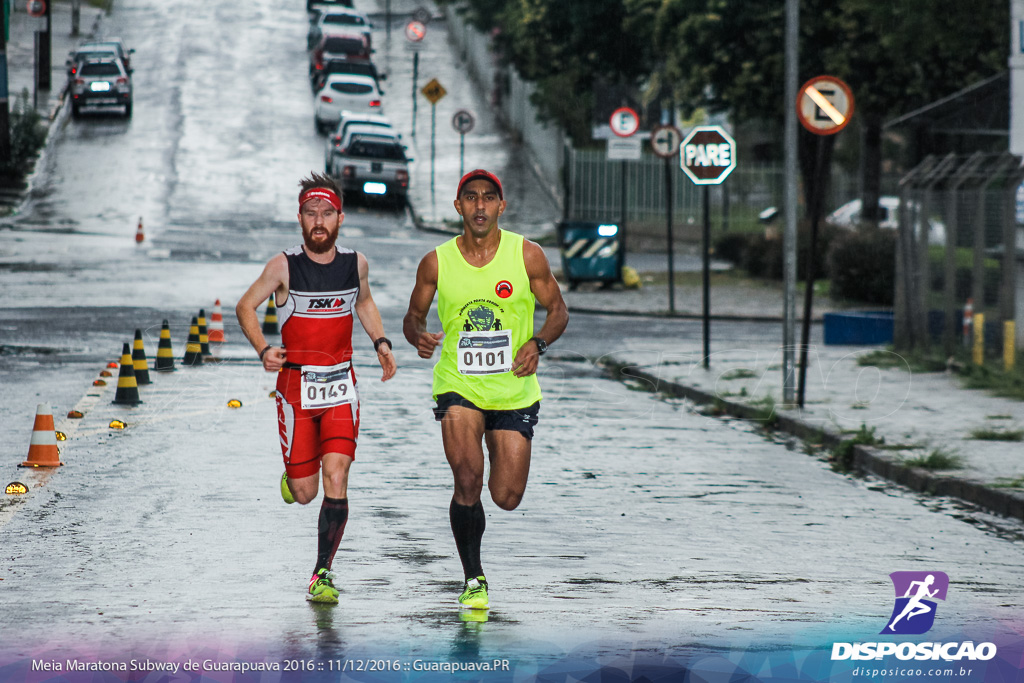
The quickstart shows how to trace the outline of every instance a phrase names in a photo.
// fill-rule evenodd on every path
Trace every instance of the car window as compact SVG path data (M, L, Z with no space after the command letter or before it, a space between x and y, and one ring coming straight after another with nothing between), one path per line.
M82 76L120 76L121 72L116 64L109 62L102 62L100 63L91 63L83 65L79 73Z
M349 148L348 153L352 156L383 160L398 161L404 161L404 153L400 146L392 144L360 140L356 140Z
M358 54L365 52L364 43L360 40L351 38L333 37L328 37L325 42L323 51L333 53Z
M92 50L88 51L81 51L75 54L75 61L80 61L88 59L107 58L116 58L116 52L105 50Z
M369 84L346 82L341 82L330 83L330 87L333 91L344 94L360 95L369 93L373 91L373 87Z
M375 77L375 69L373 65L369 63L351 62L332 62L328 64L327 73L345 73Z
M329 14L324 17L323 22L328 24L349 25L364 25L365 23L362 17L345 14Z

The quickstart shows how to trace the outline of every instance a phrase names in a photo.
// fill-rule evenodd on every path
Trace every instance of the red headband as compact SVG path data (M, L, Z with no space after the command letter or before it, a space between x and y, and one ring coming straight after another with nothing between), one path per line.
M312 188L301 195L299 200L300 208L309 200L318 198L326 200L334 207L336 211L341 211L341 201L337 194L331 190L326 188Z

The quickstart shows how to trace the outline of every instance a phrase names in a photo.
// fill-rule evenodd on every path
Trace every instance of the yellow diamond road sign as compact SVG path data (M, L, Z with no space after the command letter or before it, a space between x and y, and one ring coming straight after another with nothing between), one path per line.
M421 89L421 93L434 105L445 96L447 92L443 86L435 79L433 79Z

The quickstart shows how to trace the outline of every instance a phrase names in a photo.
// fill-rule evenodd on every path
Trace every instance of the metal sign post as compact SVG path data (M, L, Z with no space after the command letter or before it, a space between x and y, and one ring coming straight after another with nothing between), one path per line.
M807 81L800 89L796 102L798 120L806 129L818 136L813 180L807 184L810 192L807 202L810 221L810 241L806 267L804 308L801 330L800 355L798 372L797 405L802 409L805 401L806 376L809 342L809 332L813 306L813 292L815 280L815 270L814 265L817 261L817 241L819 224L824 205L824 196L835 138L831 137L847 126L852 115L854 102L851 90L842 80L831 76L818 76Z
M432 79L429 83L424 86L421 92L430 102L432 106L431 129L431 166L430 179L431 195L434 196L435 186L436 135L436 104L447 94L445 89L436 79Z
M459 177L461 178L464 174L465 135L473 129L475 122L473 114L469 111L464 109L460 109L453 114L452 122L452 126L460 135L460 168Z
M629 138L635 134L639 128L640 118L636 111L628 107L620 107L613 112L610 118L609 123L612 132L620 138ZM626 154L616 157L621 159L620 170L620 188L621 210L619 240L620 250L625 260L628 217L627 159L632 158L626 150ZM634 144L629 144L629 149L638 155L640 151L638 139ZM611 140L609 140L609 153L612 149Z
M703 258L703 364L706 369L710 367L710 190L709 185L721 184L736 167L736 143L720 126L701 126L692 129L680 145L680 167L695 185L704 185Z
M673 201L672 158L679 153L680 145L682 137L681 132L674 126L667 125L657 127L652 131L651 142L652 149L656 155L664 159L664 174L666 198L666 222L669 310L670 314L675 314L674 279Z

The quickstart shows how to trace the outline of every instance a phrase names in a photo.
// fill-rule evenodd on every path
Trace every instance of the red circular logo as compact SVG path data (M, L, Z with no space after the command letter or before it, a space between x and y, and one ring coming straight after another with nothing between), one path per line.
M496 286L495 291L498 297L503 298L507 298L511 296L513 292L513 288L511 283L505 280L499 282Z

